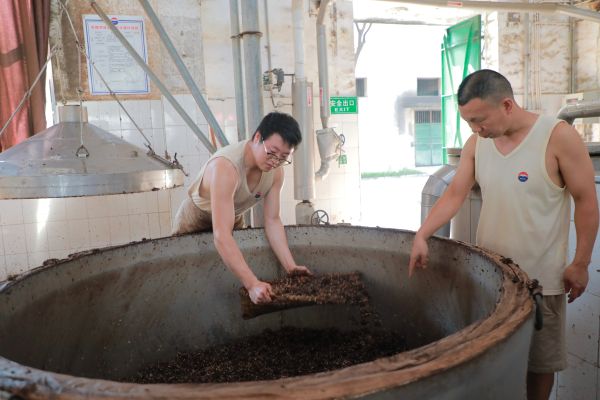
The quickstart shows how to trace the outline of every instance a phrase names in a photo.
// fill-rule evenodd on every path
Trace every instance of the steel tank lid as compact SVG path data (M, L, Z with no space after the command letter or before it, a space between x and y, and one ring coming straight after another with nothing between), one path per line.
M178 166L139 148L98 127L87 122L87 113L78 106L63 106L59 109L61 122L0 153L0 199L50 198L117 194L141 192L177 187L183 184L184 174ZM82 157L78 156L78 150L83 143L84 148L79 153L88 155Z

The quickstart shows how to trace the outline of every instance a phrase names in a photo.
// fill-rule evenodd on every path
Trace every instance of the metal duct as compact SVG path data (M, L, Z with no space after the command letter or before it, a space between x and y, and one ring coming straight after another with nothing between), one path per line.
M304 11L305 5L304 0L292 0L292 20L294 47L294 77L297 81L306 80L305 71L304 31Z
M245 80L245 86L247 121L248 137L252 136L264 116L264 109L262 93L263 88L262 85L261 46L260 42L262 34L259 23L259 14L257 0L245 0L241 2L242 22L242 31Z
M48 198L105 195L140 192L177 187L183 184L184 177L182 171L174 165L153 154L145 155L143 150L88 122L86 112L82 113L79 106L64 106L58 109L61 122L0 153L0 199ZM78 156L78 149L83 144L88 154L87 158Z
M323 129L317 130L316 134L319 153L321 161L321 165L315 176L315 180L321 180L326 178L329 172L329 164L338 157L338 150L341 145L341 141L340 137L328 124L330 116L328 66L326 29L324 23L324 18L326 9L329 4L329 0L322 0L320 4L316 22L317 36L317 46L320 104L320 116Z
M242 61L241 50L241 41L239 17L238 0L230 0L230 25L232 45L233 68L234 78L236 113L236 117L238 141L242 141L246 139L248 134L246 130L243 79Z
M315 141L313 121L312 90L312 84L304 80L302 81L294 81L292 85L293 111L293 115L298 122L302 133L302 141L295 150L294 155L294 199L302 201L309 201L315 199L315 187L314 178L315 174L314 165L314 141Z
M335 132L333 128L327 128L325 129L317 130L316 133L317 142L321 163L319 170L315 174L315 179L320 181L325 179L329 173L330 163L339 157L340 150L342 143L341 137Z
M294 35L294 80L292 85L293 115L298 122L302 133L302 141L295 150L294 157L294 199L306 202L315 199L314 168L314 133L312 83L307 81L305 71L304 26L304 20L305 4L304 0L292 0L292 23ZM301 223L297 214L297 223Z
M323 22L325 13L329 0L322 0L319 8L316 25L317 35L317 50L319 83L320 95L320 115L323 129L328 129L328 120L330 116L329 95L328 63L327 56L327 39L325 26Z
M597 117L600 116L600 101L591 101L587 102L580 102L573 104L569 104L561 108L558 113L557 118L562 119L569 123L569 124L573 124L573 121L577 118Z

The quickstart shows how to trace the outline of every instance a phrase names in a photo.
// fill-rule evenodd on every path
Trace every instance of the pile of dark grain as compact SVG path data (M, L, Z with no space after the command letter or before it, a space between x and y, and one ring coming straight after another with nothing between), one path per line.
M274 294L272 303L256 305L251 302L245 289L241 289L242 311L245 318L252 318L265 313L301 306L320 304L345 304L358 306L361 317L361 326L358 330L343 332L337 329L313 329L286 327L276 331L267 329L258 335L247 337L192 353L178 353L175 359L148 366L126 381L141 383L218 383L276 379L333 370L391 355L406 350L405 341L397 335L382 328L377 314L372 311L368 294L358 273L344 274L329 274L318 276L291 276L271 282Z
M137 376L127 380L139 383L220 383L277 379L333 370L395 354L405 350L404 340L387 331L363 329L351 332L342 332L336 329L319 330L285 327L277 331L267 330L258 335L247 337L219 346L212 347L196 353L179 353L174 360L152 365L138 372Z

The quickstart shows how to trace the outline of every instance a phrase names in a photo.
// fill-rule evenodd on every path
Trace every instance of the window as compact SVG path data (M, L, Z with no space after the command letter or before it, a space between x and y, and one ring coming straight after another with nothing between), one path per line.
M440 84L440 78L417 78L417 96L440 96L439 90Z

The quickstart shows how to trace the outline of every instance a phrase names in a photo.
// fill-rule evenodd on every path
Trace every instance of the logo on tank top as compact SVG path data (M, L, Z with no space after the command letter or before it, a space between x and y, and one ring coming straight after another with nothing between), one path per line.
M261 192L257 192L254 197L257 199L261 197L262 196Z
M518 180L521 182L526 182L528 179L528 173L523 171L518 173Z

